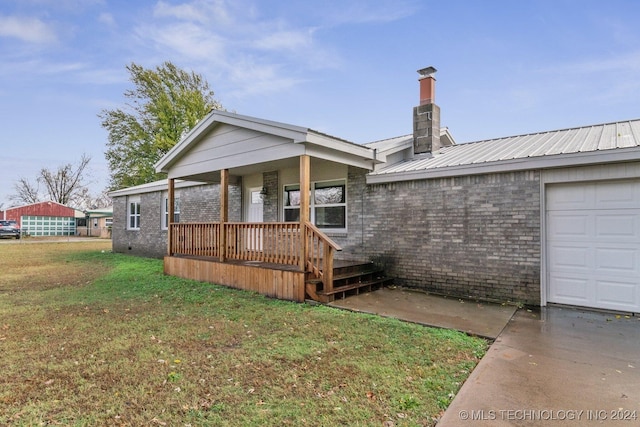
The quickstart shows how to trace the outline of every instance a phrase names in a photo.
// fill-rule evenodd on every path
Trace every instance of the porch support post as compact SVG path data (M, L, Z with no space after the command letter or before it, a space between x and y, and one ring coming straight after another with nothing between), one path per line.
M167 223L167 246L168 244L167 252L168 256L173 256L173 243L174 235L172 225L174 223L175 191L175 179L169 177L168 182L168 205L167 210L168 214Z
M229 172L228 168L221 170L220 195L220 211L219 244L218 252L220 261L223 262L226 260L226 224L228 221L228 194Z
M302 155L300 158L299 178L300 182L300 219L301 245L299 258L299 266L301 271L305 271L308 252L307 234L306 225L309 220L310 196L310 159L309 155Z

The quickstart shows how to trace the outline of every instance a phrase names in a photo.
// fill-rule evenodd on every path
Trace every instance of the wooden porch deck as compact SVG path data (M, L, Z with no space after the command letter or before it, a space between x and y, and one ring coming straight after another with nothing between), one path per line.
M206 282L259 293L270 297L300 302L310 299L321 302L330 302L337 298L345 298L346 296L380 288L391 281L370 262L353 260L334 260L333 273L335 286L330 291L326 291L321 280L309 278L307 273L300 271L298 266L259 261L237 260L226 260L222 263L218 257L191 255L175 255L164 259L164 272L169 275Z
M257 292L271 297L301 302L308 298L321 302L329 302L340 296L344 297L349 293L384 285L388 280L371 262L353 261L334 259L334 252L341 251L340 247L313 225L308 223L175 223L170 225L168 254L163 261L165 274Z
M305 272L294 265L281 264L259 261L226 259L223 263L218 257L187 255L165 256L164 263L164 272L169 275L206 282L222 285L239 289L257 292L270 297L301 302L305 300Z

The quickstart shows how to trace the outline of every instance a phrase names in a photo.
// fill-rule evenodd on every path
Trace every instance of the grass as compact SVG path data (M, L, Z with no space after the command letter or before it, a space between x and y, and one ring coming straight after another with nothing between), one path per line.
M488 347L485 341L453 331L427 328L390 319L270 299L255 294L162 275L162 261L109 253L109 242L0 245L0 348L3 364L0 380L0 425L19 426L54 425L86 426L101 425L232 426L295 425L325 426L342 425L367 426L433 426Z

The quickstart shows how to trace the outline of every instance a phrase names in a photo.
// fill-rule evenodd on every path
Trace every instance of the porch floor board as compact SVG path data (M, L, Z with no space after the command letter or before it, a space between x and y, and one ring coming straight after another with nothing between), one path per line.
M226 259L223 263L241 266L247 266L263 268L274 270L300 272L299 266L258 261L241 260L231 259ZM176 258L191 259L219 263L221 262L219 257L189 255L172 255L172 257Z
M227 258L224 262L225 263L242 266L247 266L258 267L276 270L287 271L300 271L299 266L295 265L291 265L258 261L240 260ZM367 261L335 259L334 262L334 269L342 269L371 263ZM190 255L175 254L171 257L214 262L220 262L219 257L206 256Z

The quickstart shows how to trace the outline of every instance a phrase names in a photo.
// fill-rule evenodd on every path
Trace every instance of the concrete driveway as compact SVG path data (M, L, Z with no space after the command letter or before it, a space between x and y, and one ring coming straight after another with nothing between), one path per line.
M588 426L593 425L640 426L640 317L552 306L535 312L517 308L440 297L409 290L385 289L330 303L334 307L398 318L427 325L454 329L496 340L471 374L439 422L437 427L466 426Z
M437 427L466 426L537 426L541 425L572 426L606 425L613 426L640 426L640 317L628 316L557 307L550 307L537 312L518 310L465 383L440 421Z

